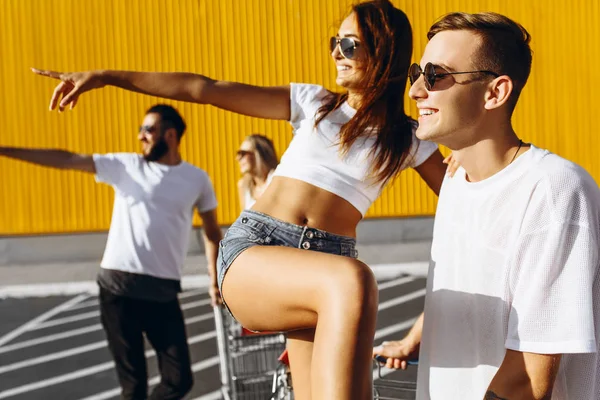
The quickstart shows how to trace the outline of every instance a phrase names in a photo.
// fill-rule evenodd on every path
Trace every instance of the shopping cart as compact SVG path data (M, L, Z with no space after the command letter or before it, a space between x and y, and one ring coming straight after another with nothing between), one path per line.
M285 393L281 386L287 383L282 379L288 376L283 369L283 364L279 361L279 357L285 349L285 334L278 333L257 334L246 330L238 323L221 307L215 307L214 311L220 361L220 367L223 399L228 400L282 400L288 398L282 397L277 393Z
M374 395L373 393L374 400L414 400L416 397L416 382L393 380L384 378L382 371L382 365L379 361L374 361L377 367L378 374L377 378L374 382ZM410 361L408 365L417 365L417 361Z

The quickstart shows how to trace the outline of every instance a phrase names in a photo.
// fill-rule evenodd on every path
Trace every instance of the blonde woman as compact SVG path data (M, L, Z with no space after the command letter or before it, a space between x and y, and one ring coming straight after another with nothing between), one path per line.
M268 138L259 134L252 134L243 141L236 155L242 177L238 182L238 192L240 201L241 209L250 209L265 190L271 181L274 172L278 164L278 159L272 141Z

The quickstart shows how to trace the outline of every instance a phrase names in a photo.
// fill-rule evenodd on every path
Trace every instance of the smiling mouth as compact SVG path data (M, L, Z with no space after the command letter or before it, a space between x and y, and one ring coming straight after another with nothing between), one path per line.
M433 109L419 109L419 116L421 117L425 117L436 114L439 110Z

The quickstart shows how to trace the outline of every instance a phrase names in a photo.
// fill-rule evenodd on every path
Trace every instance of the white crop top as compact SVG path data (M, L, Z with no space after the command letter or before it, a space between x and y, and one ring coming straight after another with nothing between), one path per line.
M249 209L255 204L256 200L252 195L249 187L245 189L244 198L244 203L245 209ZM274 175L274 170L271 170L268 174L266 181L266 184L264 190L266 190L266 189L272 180L272 179Z
M335 194L350 202L363 216L381 192L383 185L374 181L369 175L373 157L369 154L376 138L362 138L356 141L347 154L341 156L338 141L341 127L353 117L356 111L345 102L338 108L332 112L315 127L315 119L324 98L331 93L319 85L291 83L291 114L290 123L294 129L294 138L283 155L274 175L298 179ZM416 167L430 157L437 148L437 144L417 139L415 135L416 126L415 122L411 152L403 168Z

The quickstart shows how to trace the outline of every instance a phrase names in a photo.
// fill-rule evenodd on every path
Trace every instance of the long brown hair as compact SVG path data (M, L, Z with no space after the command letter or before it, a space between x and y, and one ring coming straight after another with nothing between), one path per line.
M408 156L412 142L413 121L404 113L404 98L407 78L412 52L412 29L406 14L392 5L389 0L374 0L353 5L352 10L358 23L361 45L366 53L364 81L360 90L362 96L360 106L355 115L340 130L340 144L342 154L346 154L357 139L366 135L375 135L376 139L372 152L375 160L369 172L376 182L384 183L395 176L402 168ZM330 113L342 105L348 98L348 93L332 93L318 110L315 127Z

